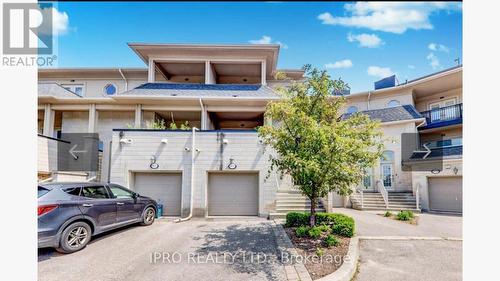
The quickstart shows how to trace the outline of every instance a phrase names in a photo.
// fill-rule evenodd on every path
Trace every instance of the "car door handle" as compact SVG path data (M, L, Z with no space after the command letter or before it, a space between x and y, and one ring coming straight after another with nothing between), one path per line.
M91 207L94 205L92 204L85 204L87 203L81 205L84 207Z
M124 203L122 202L118 202L115 204L120 205L124 205Z

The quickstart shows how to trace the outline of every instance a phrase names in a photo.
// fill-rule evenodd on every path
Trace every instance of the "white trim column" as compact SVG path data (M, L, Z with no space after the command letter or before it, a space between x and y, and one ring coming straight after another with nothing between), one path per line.
M149 59L148 70L148 83L154 83L155 81L155 63L153 59Z
M266 60L262 60L261 65L261 83L262 85L266 85L267 84L266 77Z
M94 104L90 104L89 109L89 115L88 128L88 132L91 133L95 133L97 128L97 125L98 113L96 109L96 105Z
M141 128L142 126L142 106L141 104L137 104L135 110L135 115L134 128Z
M45 105L44 106L44 116L43 131L43 135L50 137L53 137L54 127L54 119L55 115L54 112L51 107L51 104L47 104Z

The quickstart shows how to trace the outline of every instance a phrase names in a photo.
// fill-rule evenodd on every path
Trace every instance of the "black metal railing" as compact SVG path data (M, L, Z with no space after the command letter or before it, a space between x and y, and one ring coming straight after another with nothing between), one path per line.
M447 123L455 121L461 121L463 116L462 104L453 105L421 112L421 115L426 118L427 124L425 127L429 127L435 125L445 122Z

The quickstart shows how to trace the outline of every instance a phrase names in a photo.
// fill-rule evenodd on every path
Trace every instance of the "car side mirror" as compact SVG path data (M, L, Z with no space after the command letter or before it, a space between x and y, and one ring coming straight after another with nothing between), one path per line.
M140 196L139 195L138 193L133 193L133 198L136 199Z

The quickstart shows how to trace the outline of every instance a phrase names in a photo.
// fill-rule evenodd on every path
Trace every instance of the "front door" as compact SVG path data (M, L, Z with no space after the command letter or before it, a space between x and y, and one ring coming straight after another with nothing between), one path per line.
M105 187L102 185L98 185L94 186L89 186L83 187L81 191L80 196L86 198L80 201L80 205L79 207L83 215L85 215L94 218L99 229L104 229L111 226L116 223L116 204L109 194Z
M391 163L383 163L381 164L382 178L383 184L386 189L392 189L393 187L393 164Z

